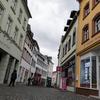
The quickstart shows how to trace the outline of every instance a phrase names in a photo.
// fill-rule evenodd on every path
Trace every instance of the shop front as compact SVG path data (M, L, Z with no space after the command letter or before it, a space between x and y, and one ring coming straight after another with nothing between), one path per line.
M80 56L80 87L78 91L80 94L90 95L94 95L98 96L99 95L100 83L100 47L98 47L94 49L87 53L87 54Z
M47 77L47 82L46 86L49 87L51 87L52 78L51 77Z
M72 57L71 59L66 62L62 68L62 76L61 80L60 87L63 86L61 87L66 88L66 90L74 92L75 90L75 57ZM65 85L66 83L66 87Z

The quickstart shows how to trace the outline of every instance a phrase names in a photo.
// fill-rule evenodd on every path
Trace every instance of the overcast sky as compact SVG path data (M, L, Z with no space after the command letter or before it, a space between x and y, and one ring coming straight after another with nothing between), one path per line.
M40 52L44 54L45 55L52 56L54 64L54 71L57 64L57 60L58 50L61 38L62 35L65 34L63 30L65 25L66 25L67 19L69 18L71 10L78 10L79 6L77 1L76 3L76 0L28 0L28 4L30 11L32 15L32 19L29 20L29 24L31 24L31 28L33 33L34 33L34 39L36 39L38 43L40 48Z

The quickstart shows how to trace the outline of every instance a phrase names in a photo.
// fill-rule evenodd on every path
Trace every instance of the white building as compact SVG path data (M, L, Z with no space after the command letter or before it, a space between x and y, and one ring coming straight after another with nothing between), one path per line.
M57 71L54 71L52 74L52 86L54 86L55 87L57 83Z
M23 46L26 34L26 29L29 17L30 18L31 18L31 14L30 13L27 5L27 1L25 0L0 0L0 83L8 83L10 78L10 76L14 68L16 68L17 69L19 65L19 62L21 58Z
M76 42L77 38L76 40L77 31L78 19L77 20L78 16L78 12L76 11L72 11L70 15L70 19L67 21L67 25L64 30L65 30L66 33L65 34L62 38L59 50L58 61L59 66L63 67L62 68L62 72L58 73L60 75L57 75L58 79L59 77L60 79L61 80L57 79L59 82L57 82L58 87L59 85L60 82L61 87L62 86L66 86L61 88L66 89L69 91L73 91L74 93L75 89L75 79L76 81L75 76L75 71L76 63L75 65L76 59Z
M37 52L37 59L36 68L36 72L34 77L36 78L37 84L38 85L46 86L47 76L47 75L48 61L45 55L44 55L39 52Z
M51 87L52 83L52 78L53 66L54 65L52 61L52 57L50 57L46 56L48 61L47 74L47 80L46 85L47 87Z
M33 33L31 31L30 25L28 25L27 29L27 33L25 41L24 46L22 57L21 62L19 69L18 76L18 82L24 82L26 84L29 77L33 77L36 69L37 58L35 52L38 51L39 53L39 47L37 43L33 38Z

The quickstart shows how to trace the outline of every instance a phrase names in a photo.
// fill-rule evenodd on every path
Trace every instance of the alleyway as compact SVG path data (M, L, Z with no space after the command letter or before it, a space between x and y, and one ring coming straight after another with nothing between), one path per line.
M83 96L77 95L73 93L67 92L62 92L58 90L51 88L45 88L33 87L29 87L21 85L19 86L18 84L17 86L13 88L14 87L3 86L5 85L0 85L0 100L99 100L97 99L91 98Z

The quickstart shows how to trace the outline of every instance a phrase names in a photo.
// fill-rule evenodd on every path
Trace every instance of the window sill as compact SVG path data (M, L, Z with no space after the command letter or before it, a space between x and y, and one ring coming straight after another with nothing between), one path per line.
M23 25L22 27L25 32L25 27Z
M11 5L11 9L12 11L16 16L16 13L13 7Z
M72 48L75 44L74 42L72 45Z
M100 33L100 29L99 31L93 34L92 33L92 37L93 37L99 33Z
M100 0L99 2L93 5L92 10L100 3Z
M20 24L21 24L21 22L19 18L17 18Z
M90 14L90 12L86 15L84 15L83 20Z
M83 45L83 44L89 40L90 39L88 39L84 41L83 40L81 44Z

